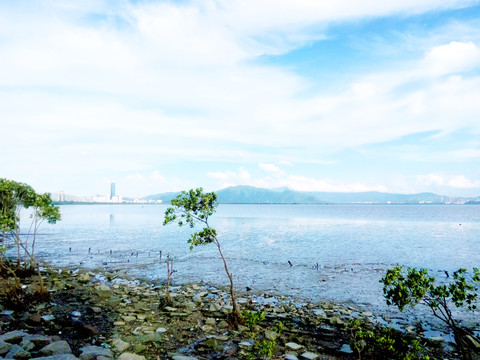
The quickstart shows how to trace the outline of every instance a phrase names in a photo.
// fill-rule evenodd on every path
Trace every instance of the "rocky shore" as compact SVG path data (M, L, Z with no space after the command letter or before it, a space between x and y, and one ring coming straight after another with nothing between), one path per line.
M264 358L287 359L355 359L359 357L351 346L351 330L347 325L351 319L359 319L366 323L372 322L373 313L348 306L340 306L333 304L314 304L280 296L276 297L250 292L238 293L238 302L242 309L258 315L264 314L264 319L242 325L237 330L229 325L227 315L231 310L228 293L220 288L206 284L186 284L172 287L173 306L158 306L164 294L163 286L137 280L121 278L116 274L82 270L60 269L44 269L44 275L50 295L50 301L29 303L22 309L11 308L5 298L0 305L0 358L68 360L113 359L127 360L158 359L191 360L196 359L247 359ZM444 350L439 342L427 342L435 354L443 354L443 358L453 358ZM34 278L21 279L25 291L36 284Z

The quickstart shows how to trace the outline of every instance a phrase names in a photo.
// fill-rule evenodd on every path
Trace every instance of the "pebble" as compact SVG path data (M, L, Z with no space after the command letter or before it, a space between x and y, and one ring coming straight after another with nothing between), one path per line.
M118 358L118 360L145 360L145 358L146 357L131 353L122 353Z
M301 353L301 358L304 359L309 360L313 360L319 357L319 355L311 352L306 352L302 354Z
M340 352L348 354L352 354L353 352L353 351L350 346L349 344L343 344L340 350Z
M154 331L157 333L163 334L164 333L168 330L167 329L163 327L159 327Z
M290 349L296 351L294 350L298 350L302 348L303 346L299 344L293 342L289 342L285 344L286 347Z
M79 350L81 351L80 358L82 360L95 360L100 357L107 358L113 358L111 350L103 347L95 346L85 346L87 347L83 347Z
M111 344L114 350L119 353L122 353L126 350L131 346L131 344L127 342L120 339L121 338L116 338L111 341Z
M292 354L286 354L285 356L285 360L298 360L298 357L296 355Z

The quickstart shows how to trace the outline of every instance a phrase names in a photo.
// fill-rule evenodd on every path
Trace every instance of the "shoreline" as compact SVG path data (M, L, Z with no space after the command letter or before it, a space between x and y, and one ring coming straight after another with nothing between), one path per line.
M228 326L227 315L231 308L226 287L203 283L172 283L171 289L174 306L159 309L158 304L165 288L160 281L154 282L129 276L118 271L91 270L51 267L43 267L43 274L53 300L49 303L35 305L31 310L21 313L2 308L3 321L2 332L21 330L44 334L56 340L64 338L70 345L73 356L82 358L82 349L90 346L110 350L111 358L130 359L180 359L184 356L194 359L235 358L247 358L255 346L246 334L255 333L265 342L268 336L274 337L277 358L301 359L304 353L315 354L326 359L352 359L356 357L350 345L348 323L351 319L359 319L376 327L376 315L368 309L330 302L306 302L300 299L283 295L264 294L260 291L236 291L237 299L241 309L265 313L265 322L252 328L244 327L237 330ZM281 321L287 330L281 335L272 334L272 330ZM405 334L417 334L417 329L405 323ZM438 347L441 343L440 339L426 340ZM447 351L452 351L451 346L447 346Z

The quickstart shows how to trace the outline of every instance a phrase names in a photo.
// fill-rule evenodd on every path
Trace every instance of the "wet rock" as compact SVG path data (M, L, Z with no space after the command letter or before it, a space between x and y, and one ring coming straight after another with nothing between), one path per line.
M216 320L213 318L207 318L205 321L205 325L214 326L216 324Z
M336 326L344 325L344 321L342 320L337 316L332 316L334 317L329 318L329 323L332 325L338 325Z
M296 355L292 354L288 353L290 354L286 354L285 356L285 360L298 360L298 357Z
M204 342L205 346L212 348L216 348L218 345L218 344L215 338L211 338L209 339Z
M59 355L54 355L42 357L35 358L35 360L79 360L77 357L72 354L57 354Z
M164 333L168 330L167 329L163 327L159 327L154 331L157 333L163 334Z
M147 349L147 346L143 344L134 344L133 347L133 351L136 353L140 353Z
M174 360L198 360L198 358L196 357L181 355L173 355L172 358Z
M40 317L43 318L41 319L47 322L49 322L55 320L55 316L51 315L44 315Z
M251 349L253 347L253 343L250 341L243 341L238 344L238 345L240 348L247 349Z
M79 360L77 357L72 354L57 354L59 355L54 355L42 357L35 358L35 360Z
M80 274L77 278L77 281L82 284L88 283L90 281L91 277L88 273L82 273L84 274Z
M136 316L129 315L125 315L121 317L126 323L135 322L133 321L137 320Z
M350 346L349 344L343 344L340 350L340 352L347 354L352 354L353 352L353 351Z
M16 330L4 334L0 336L0 342L4 342L12 344L18 344L22 341L23 337L27 336L28 335L25 331L21 330Z
M79 350L81 351L80 358L82 360L96 360L96 359L101 357L106 358L113 358L112 353L110 349L105 348L97 346L85 346L87 347L83 347Z
M3 356L9 352L13 345L14 344L7 343L2 341L1 343L0 341L0 356Z
M29 314L27 322L33 325L35 325L41 323L42 319L41 314L37 312L38 313L35 313Z
M118 338L114 339L113 339L111 343L114 350L119 353L123 353L125 351L129 348L130 348L131 344L122 340Z
M276 340L279 336L280 334L274 331L266 329L264 333L267 340Z
M45 346L39 351L40 354L45 356L61 354L71 354L72 352L70 346L66 341L62 340L60 341L52 342L52 343Z
M122 353L118 358L118 360L145 360L145 357L143 356L138 355L131 353Z
M30 352L31 351L35 348L35 345L27 339L25 337L20 344L19 346L23 348L25 350Z
M218 328L223 329L228 328L229 324L225 320L221 320L218 324L218 326L217 324Z
M287 347L287 348L295 351L301 349L303 346L299 344L293 342L289 342L284 345Z
M303 352L305 353L301 354L301 359L309 360L313 360L319 357L319 355L311 352Z
M31 358L31 354L20 346L15 344L10 349L8 353L6 354L5 358L8 359L19 359L17 360L27 359Z
M312 312L315 316L322 318L326 318L327 315L326 314L325 310L321 309L313 309Z

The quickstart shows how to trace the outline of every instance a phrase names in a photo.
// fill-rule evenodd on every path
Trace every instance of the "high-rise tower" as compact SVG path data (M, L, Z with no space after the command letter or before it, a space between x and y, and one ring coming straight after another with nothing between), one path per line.
M115 183L111 183L111 187L110 200L112 200L115 196Z

